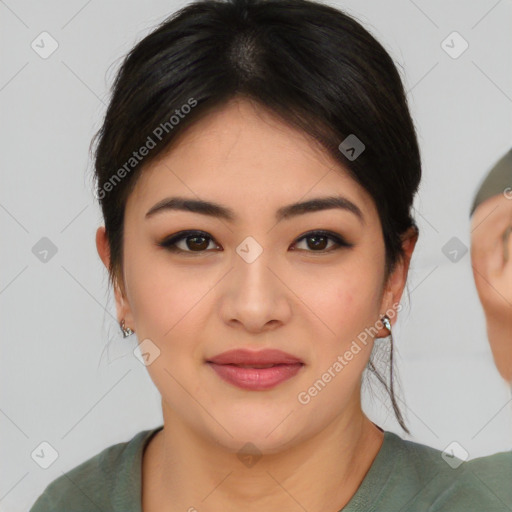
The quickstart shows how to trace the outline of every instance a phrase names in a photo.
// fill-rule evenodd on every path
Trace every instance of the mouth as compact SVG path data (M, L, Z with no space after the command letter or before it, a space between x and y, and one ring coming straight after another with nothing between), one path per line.
M258 391L271 389L293 377L305 366L304 361L290 354L273 349L255 352L246 350L234 350L226 352L205 361L222 380L242 389Z
M282 364L280 363L263 365L250 365L244 364L246 365L229 363L228 364L242 368L254 368L258 369L269 368L276 366L278 364Z
M257 351L253 351L245 349L235 349L216 355L206 361L217 364L230 364L239 366L254 367L258 367L262 368L282 364L294 364L299 363L304 364L301 359L288 353L275 349L266 349Z

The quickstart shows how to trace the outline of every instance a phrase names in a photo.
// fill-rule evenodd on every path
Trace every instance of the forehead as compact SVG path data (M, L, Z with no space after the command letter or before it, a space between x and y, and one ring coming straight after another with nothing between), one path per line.
M184 195L231 205L234 210L242 212L248 217L257 216L266 203L277 208L283 204L325 195L341 195L358 205L367 218L377 215L371 196L349 174L342 164L334 160L320 144L305 133L291 127L275 115L249 100L237 98L191 125L174 140L170 151L165 153L143 170L134 190L128 199L127 210L137 209L146 212L155 202L168 196Z

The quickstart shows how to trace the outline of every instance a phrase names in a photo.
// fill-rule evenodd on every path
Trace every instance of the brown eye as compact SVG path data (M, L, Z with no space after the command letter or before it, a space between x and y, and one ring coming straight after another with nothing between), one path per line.
M187 231L185 232L181 232L157 244L173 252L194 252L198 253L206 251L208 247L213 240L208 234L198 231ZM181 246L177 245L181 243Z
M310 250L307 252L328 252L344 247L351 247L354 245L347 243L341 236L325 231L314 231L302 236L297 242L307 241L306 246ZM326 249L329 241L334 242L330 249Z
M186 237L185 240L186 244L188 248L194 251L196 250L200 251L202 250L206 250L209 244L209 242L206 237L199 236L196 236L192 237Z
M303 239L307 241L307 244L308 248L316 250L325 250L325 249L329 242L329 238L327 236L323 236L313 235L314 236L309 236Z

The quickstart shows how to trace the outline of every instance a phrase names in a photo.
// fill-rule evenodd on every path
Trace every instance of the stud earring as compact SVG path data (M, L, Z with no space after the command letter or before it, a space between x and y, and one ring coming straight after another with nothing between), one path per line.
M135 332L130 328L125 326L125 322L124 318L123 318L120 324L121 329L123 333L123 337L125 338L129 336Z
M386 315L384 315L383 319L382 317L382 322L387 329L388 329L391 337L392 339L392 332L390 320L388 316Z

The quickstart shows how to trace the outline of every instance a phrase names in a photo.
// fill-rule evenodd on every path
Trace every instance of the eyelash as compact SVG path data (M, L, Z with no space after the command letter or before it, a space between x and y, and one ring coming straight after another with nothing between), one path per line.
M158 246L162 247L171 252L176 253L183 253L200 254L208 251L206 250L195 251L179 249L176 245L179 242L188 238L206 238L215 241L212 237L205 232L193 230L183 231L169 237L157 243ZM315 237L321 237L328 238L336 244L334 248L321 250L322 251L306 250L306 252L325 254L344 247L349 248L353 247L353 244L348 243L340 236L325 230L318 230L309 232L301 236L295 243L301 242L302 240Z

